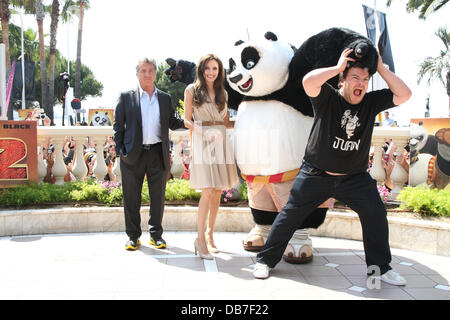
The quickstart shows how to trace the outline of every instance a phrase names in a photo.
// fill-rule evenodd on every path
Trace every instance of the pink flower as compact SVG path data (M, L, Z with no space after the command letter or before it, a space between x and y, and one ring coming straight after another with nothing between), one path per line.
M391 193L384 185L382 186L377 186L378 191L382 200L386 203L391 195Z

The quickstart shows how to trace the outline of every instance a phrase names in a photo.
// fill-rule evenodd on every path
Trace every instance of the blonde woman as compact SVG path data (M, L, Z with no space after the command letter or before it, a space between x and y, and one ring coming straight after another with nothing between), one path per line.
M192 138L190 174L190 187L194 189L200 189L202 193L198 210L198 235L194 243L195 254L199 253L201 259L214 259L210 252L215 253L219 252L214 242L213 233L220 202L222 190L229 189L238 183L238 177L230 143L226 138L226 127L230 125L227 104L227 94L224 88L224 69L221 60L213 54L209 54L202 57L197 65L196 80L186 88L184 99L185 108L184 119L185 127L191 129ZM208 228L205 236L206 222L208 221Z

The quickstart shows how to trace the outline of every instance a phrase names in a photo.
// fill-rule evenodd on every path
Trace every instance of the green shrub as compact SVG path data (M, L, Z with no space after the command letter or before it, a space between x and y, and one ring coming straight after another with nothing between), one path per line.
M241 200L248 200L248 187L246 183L247 182L242 182L239 186L239 191Z
M201 193L189 187L189 180L181 179L172 179L167 182L166 189L165 197L166 201L185 200L199 200L201 196Z
M14 206L18 207L50 203L89 202L99 202L108 205L121 205L123 201L123 194L121 184L117 183L104 181L90 180L86 181L69 182L62 185L54 185L46 183L35 184L0 190L0 206ZM165 197L166 201L175 201L192 200L197 201L201 198L201 193L189 187L189 181L182 179L172 179L167 182ZM149 203L149 198L148 185L145 179L143 185L141 192L141 199L142 203ZM244 183L239 186L240 196L242 200L248 200L247 185Z
M122 189L120 183L111 182L105 181L101 181L89 180L81 184L81 188L79 190L75 190L70 193L71 200L84 201L98 201L107 205L121 204L123 197Z
M67 202L71 201L70 193L75 190L80 189L82 184L78 182L66 183L60 186L45 183L43 184L32 184L25 186L21 186L13 188L4 189L0 194L0 206L24 206L44 203Z
M450 215L450 189L438 189L430 188L427 186L419 186L415 187L404 187L396 199L402 202L400 208L413 210L414 212L421 213L425 215L440 216L446 216Z

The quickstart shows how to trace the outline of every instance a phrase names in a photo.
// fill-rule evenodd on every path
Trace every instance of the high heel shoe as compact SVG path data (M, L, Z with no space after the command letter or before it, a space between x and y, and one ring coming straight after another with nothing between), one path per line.
M220 252L218 248L215 246L214 242L210 237L206 237L206 241L207 247L209 251L210 252L214 253L218 253Z
M213 260L214 258L209 252L205 254L206 253L202 253L199 249L198 243L198 239L197 238L194 242L195 256L198 252L200 258L203 259L209 260Z

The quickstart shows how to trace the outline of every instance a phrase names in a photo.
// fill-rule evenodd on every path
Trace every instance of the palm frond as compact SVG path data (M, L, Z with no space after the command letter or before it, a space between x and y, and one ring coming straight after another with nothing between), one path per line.
M435 12L444 6L449 0L432 0L434 1L429 1L431 2L428 6L424 11L423 16L423 18L426 18L431 14Z

